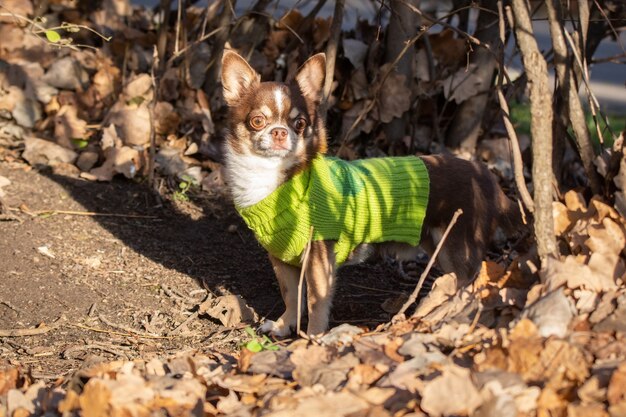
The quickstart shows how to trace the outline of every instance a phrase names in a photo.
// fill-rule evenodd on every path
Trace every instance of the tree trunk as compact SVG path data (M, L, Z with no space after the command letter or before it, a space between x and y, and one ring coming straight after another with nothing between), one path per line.
M594 194L599 194L601 190L600 183L593 161L595 156L584 114L571 68L573 63L571 57L568 56L568 51L563 32L563 19L560 0L550 0L546 1L554 52L554 62L561 97L563 101L562 116L554 119L560 121L561 126L557 129L565 134L568 118L575 136L579 154L589 180L589 184Z
M391 0L390 4L391 14L386 41L386 62L393 62L402 51L407 41L415 36L417 32L419 21L418 15L409 8L405 3L408 3L416 7L419 7L419 0ZM389 141L392 152L402 140L406 132L406 120L403 118L394 118L391 122L386 125L384 131ZM405 75L405 84L406 88L410 88L410 84L414 73L413 68L413 64L415 57L415 48L410 48L398 63L396 69L398 73Z
M219 27L223 29L216 34L213 51L213 61L208 70L204 86L204 90L210 98L211 97L220 80L221 68L221 61L224 48L230 34L230 27L233 16L233 11L237 0L222 0L223 8L219 20Z
M557 251L552 210L552 125L553 118L552 103L552 94L548 80L547 64L539 49L534 36L528 8L525 0L512 0L515 28L517 43L521 53L524 67L528 77L530 100L532 148L533 162L532 173L534 189L535 220L534 225L534 231L537 244L538 254L543 265L549 256L556 255Z
M493 82L497 61L494 52L500 42L498 21L497 0L487 0L482 4L483 8L488 9L494 13L481 10L478 21L475 37L490 48L480 46L470 55L470 62L473 67L474 76L468 77L468 81L478 81L479 93L461 103L451 123L446 135L446 145L451 148L459 150L464 153L474 154L477 141L481 131L483 117Z
M332 86L334 75L335 64L338 46L342 27L344 6L345 0L336 0L334 12L330 32L330 37L327 44L326 51L326 70L322 104L324 117L325 117L328 107L328 103L332 90Z

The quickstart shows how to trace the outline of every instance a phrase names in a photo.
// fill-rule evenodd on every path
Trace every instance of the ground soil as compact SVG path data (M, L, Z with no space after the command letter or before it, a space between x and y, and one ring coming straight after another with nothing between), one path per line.
M162 338L188 318L207 295L238 294L263 317L276 318L284 308L267 257L226 199L199 194L189 202L180 202L154 192L144 184L117 178L109 183L97 183L54 173L48 169L38 170L17 162L0 162L0 174L12 180L3 199L5 206L24 209L9 211L15 218L5 215L0 223L0 330L35 328L43 323L54 328L37 336L0 337L0 357L29 367L35 377L52 380L94 361L166 355L183 350L221 349L234 352L245 335L241 327L226 328L214 319L202 316L190 321L179 335ZM342 269L331 324L347 323L372 326L390 319L382 304L410 292L415 284L401 279L393 266L383 262ZM145 218L93 216L62 214L33 216L27 213L41 210L63 210L150 216Z

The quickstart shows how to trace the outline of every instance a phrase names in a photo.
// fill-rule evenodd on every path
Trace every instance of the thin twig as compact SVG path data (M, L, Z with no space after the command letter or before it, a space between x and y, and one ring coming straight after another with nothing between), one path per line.
M303 259L300 274L298 286L297 316L297 326L296 333L299 335L301 332L301 313L302 295L304 276L308 264L309 254L311 249L314 229L311 225L308 242L303 255Z
M44 27L35 21L25 16L15 13L5 6L0 3L0 9L8 10L8 13L0 13L0 17L12 17L18 21L22 21L28 23L30 27L29 30L31 34L43 42L49 45L61 48L64 47L78 51L80 47L94 49L98 49L90 45L78 44L70 44L74 40L71 38L63 38L56 42L52 42L40 35L40 34L60 30L68 31L68 29L85 29L95 34L105 41L110 41L112 37L106 37L88 26L75 24L65 23L65 22L58 26L47 28Z
M190 49L202 43L219 32L226 29L223 27L219 27L206 34L202 36L198 39L185 47L176 52L174 52L167 62L167 66L171 65L173 61L182 55L187 53Z
M155 171L156 143L156 132L154 116L154 112L158 98L158 85L156 79L155 69L159 67L159 56L156 45L153 49L153 62L150 73L153 92L153 96L150 104L148 105L150 121L150 142L148 168L148 182L151 188L155 189L154 178Z
M314 7L302 20L298 29L299 29L300 33L304 33L309 30L312 26L318 13L323 7L328 0L318 0L317 4ZM290 52L297 46L298 42L304 43L301 37L297 36L298 39L292 39L285 49L284 52L288 54Z
M505 72L504 59L504 50L503 46L506 42L505 19L502 1L498 1L497 6L499 17L499 32L501 44L500 47L500 56L498 61L500 66L496 89L499 103L503 113L503 122L511 143L512 160L514 172L514 177L518 192L527 210L532 213L534 210L534 202L527 188L523 172L523 162L518 138L516 132L510 119L510 112L507 101L502 92L502 86L504 79ZM520 204L522 216L526 216Z
M158 339L173 339L173 336L155 336L145 335L133 333L114 331L87 326L79 324L70 324L71 326L85 330L93 331L94 332L110 334L115 335L135 338Z
M59 327L64 317L62 315L50 326L43 325L43 326L35 328L19 329L0 329L0 337L21 337L39 335L49 332Z
M503 121L508 135L511 142L511 148L513 163L515 181L518 191L526 209L530 212L534 212L534 203L526 185L523 170L523 162L518 138L510 118L510 113L508 105L499 85L497 89L498 100L503 114Z
M180 35L180 31L182 19L182 0L178 0L177 4L178 8L177 12L177 16L175 32L175 37L174 54L178 53L179 49Z
M6 306L12 310L19 314L24 314L24 311L20 309L19 309L9 302L4 300L0 300L0 304L2 304Z
M614 36L617 43L622 51L624 55L626 55L626 51L622 43L620 35L612 23L610 18L607 15L605 11L598 2L597 0L594 0L594 4L602 15L607 24L611 30ZM587 18L589 22L594 21L588 17Z
M440 25L445 28L453 31L462 36L470 43L477 45L481 45L489 48L477 38L449 23L448 22L448 18L457 14L461 11L469 9L481 10L479 11L494 14L494 11L487 8L481 7L474 3L468 6L460 7L452 11L442 18L437 19L429 14L425 13L416 6L405 0L400 0L405 6L418 15L431 23L430 27L436 25Z
M64 350L62 354L65 359L75 359L74 353L89 350L100 350L128 360L129 356L120 350L129 350L128 348L120 346L114 346L114 345L96 342L92 342L83 346L73 346L68 348Z
M184 327L185 327L193 321L197 319L199 315L199 311L196 311L185 320L178 326L174 329L168 332L167 335L170 336L179 335Z
M594 120L600 142L603 143L603 137L597 119L597 114L599 113L607 128L612 136L616 137L615 133L610 126L609 121L605 114L600 111L600 106L596 96L591 89L588 75L580 55L571 36L567 30L564 30L564 35L570 46L577 64L583 73L582 78L587 93L589 98L590 107Z
M421 275L417 285L413 292L395 316L393 317L392 322L401 320L403 318L406 311L417 299L418 295L422 288L423 284L429 273L448 235L460 215L463 214L463 210L459 208L455 212L443 235L431 257L424 271Z
M283 27L287 29L290 33L296 37L301 44L305 44L304 40L302 38L297 32L296 30L289 25L284 22L284 18L288 15L286 14L279 19L278 23ZM271 18L272 16L271 14L263 12L251 12L251 14L255 14L266 17Z
M140 336L145 337L157 337L159 336L151 333L149 333L141 332L126 326L114 323L109 320L104 316L102 314L97 317L102 321L102 322L111 327L127 332L131 334Z
M71 215L84 216L90 216L111 217L134 218L155 219L159 218L157 216L141 215L129 214L107 213L94 212L82 211L60 210L50 209L52 210L37 210L33 211L20 208L9 207L8 210L12 211L21 212L28 214L34 217L39 216L46 215L51 216L59 214Z

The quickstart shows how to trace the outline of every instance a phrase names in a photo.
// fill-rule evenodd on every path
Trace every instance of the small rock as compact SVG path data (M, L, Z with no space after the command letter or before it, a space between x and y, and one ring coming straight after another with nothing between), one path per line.
M37 251L41 254L50 258L55 259L55 255L51 252L48 246L42 246L37 248Z

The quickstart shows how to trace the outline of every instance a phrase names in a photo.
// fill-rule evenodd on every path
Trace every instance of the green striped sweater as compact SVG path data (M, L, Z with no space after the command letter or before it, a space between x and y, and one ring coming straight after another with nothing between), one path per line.
M313 226L313 240L334 240L336 260L338 266L345 262L350 254L359 244L392 241L407 243L414 246L419 242L429 194L429 176L423 161L416 157L397 157L377 158L348 162L319 154L312 162L310 168L297 174L255 205L236 208L260 243L270 253L288 264L299 265L310 234L310 227Z

